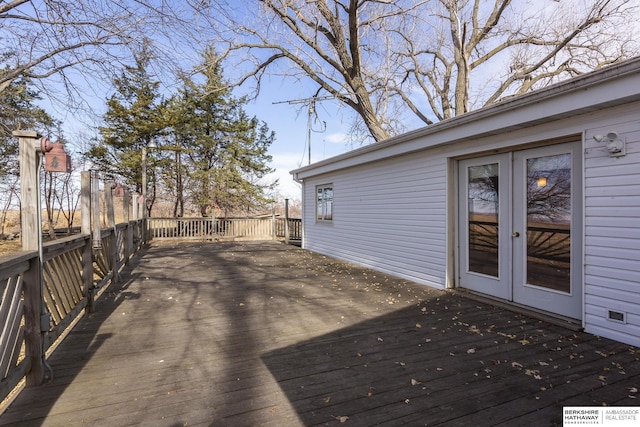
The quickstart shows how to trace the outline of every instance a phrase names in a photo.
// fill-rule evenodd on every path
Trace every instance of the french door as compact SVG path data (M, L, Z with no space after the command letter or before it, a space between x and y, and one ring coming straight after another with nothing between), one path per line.
M582 317L582 275L581 264L582 232L581 195L582 184L580 143L570 143L524 150L459 161L459 200L458 233L459 237L458 266L459 286L481 293L576 319Z

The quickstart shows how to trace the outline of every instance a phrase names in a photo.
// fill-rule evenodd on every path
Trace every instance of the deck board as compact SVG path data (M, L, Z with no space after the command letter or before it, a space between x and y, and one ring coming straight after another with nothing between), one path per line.
M456 294L432 289L276 242L154 244L124 270L120 284L108 290L99 300L96 312L83 318L49 359L54 371L54 382L25 390L0 417L0 425L67 426L81 425L218 426L289 426L340 425L362 426L383 425L562 425L562 406L603 405L637 405L635 389L640 388L640 356L635 348L531 318Z

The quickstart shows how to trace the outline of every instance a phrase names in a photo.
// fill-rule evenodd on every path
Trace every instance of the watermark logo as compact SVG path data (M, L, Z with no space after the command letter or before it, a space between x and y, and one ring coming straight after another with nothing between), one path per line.
M608 427L635 426L640 425L640 407L563 407L563 426L588 426L595 425Z

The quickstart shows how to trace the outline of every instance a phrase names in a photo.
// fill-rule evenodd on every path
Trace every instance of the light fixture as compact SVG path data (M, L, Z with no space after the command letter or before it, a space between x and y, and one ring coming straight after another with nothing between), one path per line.
M626 142L624 138L620 138L617 132L612 131L604 135L597 135L593 136L594 140L599 143L606 143L605 148L609 154L610 157L618 157L626 155Z
M45 163L45 170L49 172L58 172L71 173L72 169L71 162L71 158L65 151L63 144L59 143L52 143L47 137L42 137L40 140L40 151L44 153Z
M117 197L124 197L125 193L125 189L122 185L118 183L114 183L111 187L113 191L114 196Z
M547 186L547 177L543 176L539 176L537 180L537 186L538 188L542 188Z

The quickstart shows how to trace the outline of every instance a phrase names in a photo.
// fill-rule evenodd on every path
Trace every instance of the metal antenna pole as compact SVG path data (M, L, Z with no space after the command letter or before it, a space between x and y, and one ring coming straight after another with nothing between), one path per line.
M311 138L312 120L312 116L314 112L315 100L316 99L312 99L309 104L308 113L308 126L307 130L308 136L307 135L308 153L308 164L311 164Z
M285 103L293 105L294 104L303 104L308 105L307 137L308 157L308 164L311 164L311 143L312 121L313 114L315 114L315 106L317 101L335 99L333 95L320 97L318 96L322 88L319 88L313 97L301 99L294 100L282 101L273 102L272 104L280 104Z

